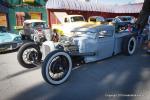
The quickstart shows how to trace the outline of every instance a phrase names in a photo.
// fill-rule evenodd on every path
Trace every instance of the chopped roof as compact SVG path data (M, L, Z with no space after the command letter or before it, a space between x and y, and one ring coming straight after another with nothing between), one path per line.
M87 31L92 32L97 32L98 29L101 29L106 30L104 29L110 30L114 30L115 29L114 26L110 25L102 25L98 24L100 25L96 24L90 24L80 27L76 28L73 30L71 31L74 32L78 32L82 31L89 32Z

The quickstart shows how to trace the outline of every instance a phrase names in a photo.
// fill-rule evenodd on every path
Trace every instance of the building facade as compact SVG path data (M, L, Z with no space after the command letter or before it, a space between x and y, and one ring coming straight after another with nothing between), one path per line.
M8 18L9 8L8 10L9 6L8 5L1 1L0 2L1 2L0 5L0 26L2 26L9 27Z
M62 22L62 16L68 15L75 14L83 15L84 16L86 20L91 16L103 16L105 18L112 18L118 16L131 16L138 17L139 13L142 8L143 3L132 4L122 5L104 5L99 3L93 2L92 2L93 0L89 1L91 0L48 0L46 4L46 8L48 13L49 25L50 26L54 25L52 24L57 24Z
M29 19L38 19L45 20L47 23L47 13L45 8L46 0L1 0L6 4L4 5L9 5L11 6L7 6L8 12L6 13L7 19L6 17L7 21L8 26L7 24L7 26L9 30L13 32L17 32L23 25L24 20Z

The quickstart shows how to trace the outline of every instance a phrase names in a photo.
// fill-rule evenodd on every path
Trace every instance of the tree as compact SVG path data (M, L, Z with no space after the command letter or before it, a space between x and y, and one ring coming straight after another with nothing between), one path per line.
M148 19L148 18L150 15L150 0L144 0L143 6L138 18L136 23L139 27L140 25L140 29L143 29L147 23Z

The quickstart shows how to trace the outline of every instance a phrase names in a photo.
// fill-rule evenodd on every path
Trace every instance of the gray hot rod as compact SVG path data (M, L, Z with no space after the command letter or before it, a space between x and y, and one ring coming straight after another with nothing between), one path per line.
M136 46L136 40L135 35L131 33L128 31L124 31L116 33L115 31L115 27L114 26L106 25L92 25L88 26L82 27L77 28L72 31L74 35L75 36L69 37L62 37L58 43L54 43L53 41L47 41L43 43L42 50L44 61L42 67L42 75L45 81L51 84L57 85L63 83L69 76L71 72L74 61L78 58L78 62L79 61L87 63L96 61L115 55L119 53L123 53L127 55L131 55L135 52Z
M47 41L43 42L41 47L37 47L36 44L32 44L29 48L31 49L31 53L27 53L26 59L28 63L24 62L24 66L30 66L34 65L35 67L35 61L39 61L39 57L41 60L41 53L43 61L42 66L42 75L45 81L51 84L57 85L63 83L69 76L71 72L74 62L82 62L87 63L97 61L115 55L119 53L123 53L127 55L131 55L134 54L136 47L136 40L135 35L128 31L115 32L115 27L111 25L110 25L90 24L92 25L87 25L73 29L72 32L73 36L69 37L65 36L61 36L59 39L59 42ZM37 55L40 54L40 57Z

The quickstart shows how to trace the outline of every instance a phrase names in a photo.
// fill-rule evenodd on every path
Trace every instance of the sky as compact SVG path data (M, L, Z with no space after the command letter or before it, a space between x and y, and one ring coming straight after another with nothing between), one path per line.
M97 2L95 1L102 3L102 4L106 4L111 5L109 4L113 5L117 5L116 4L118 5L122 4L120 5L124 4L135 3L143 2L145 0L92 0L90 1L94 1Z

